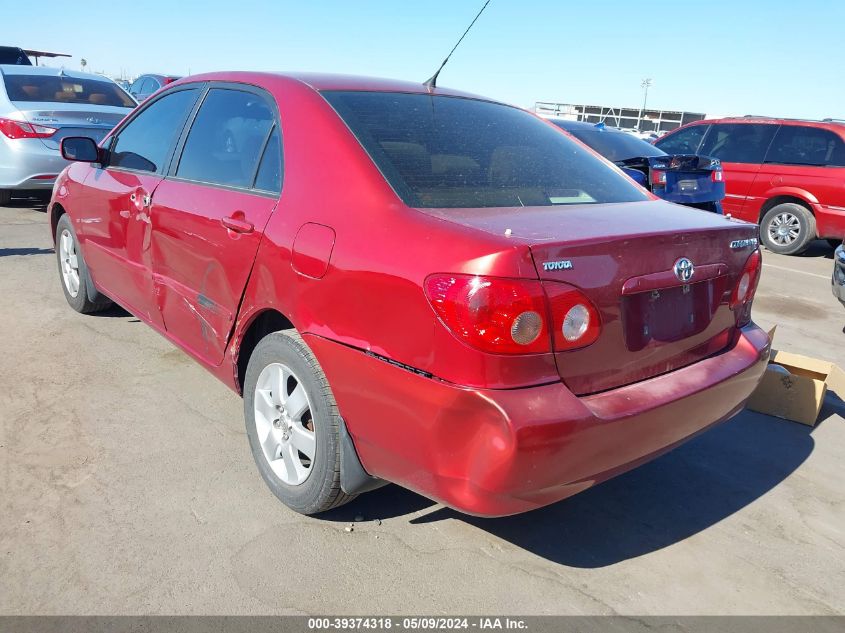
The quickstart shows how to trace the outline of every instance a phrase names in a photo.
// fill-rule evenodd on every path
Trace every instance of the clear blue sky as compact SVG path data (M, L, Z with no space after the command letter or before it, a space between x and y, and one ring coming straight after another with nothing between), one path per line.
M539 101L583 102L619 106L637 106L642 102L641 79L653 77L648 106L723 114L768 114L781 116L845 118L845 3L840 0L673 0L578 2L563 0L493 0L443 72L438 83L527 106ZM133 75L150 72L182 74L221 69L300 70L371 75L422 81L431 75L482 4L482 0L226 0L137 0L133 3L61 0L43 5L44 16L25 2L6 2L2 22L18 26L3 30L3 43L71 53L67 66L79 69L79 57L87 58L89 70Z

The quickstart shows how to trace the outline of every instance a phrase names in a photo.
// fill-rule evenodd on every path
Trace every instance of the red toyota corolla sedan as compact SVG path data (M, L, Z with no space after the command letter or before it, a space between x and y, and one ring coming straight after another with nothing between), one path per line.
M764 371L770 341L749 317L761 266L754 225L657 200L570 136L525 111L484 98L411 83L331 76L219 73L185 78L168 86L141 105L98 146L86 138L64 139L63 153L75 162L58 179L49 208L64 293L74 310L91 313L115 301L179 346L243 397L249 442L261 475L282 502L302 513L321 513L389 480L467 513L492 516L522 512L557 501L657 456L742 408Z

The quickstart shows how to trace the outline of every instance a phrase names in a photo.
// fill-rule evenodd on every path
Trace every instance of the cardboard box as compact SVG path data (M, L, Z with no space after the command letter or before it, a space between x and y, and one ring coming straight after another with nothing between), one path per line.
M845 399L845 373L836 364L792 353L776 350L772 348L769 364L761 382L750 398L747 407L751 410L802 423L811 426L815 425L828 389ZM790 373L785 373L772 365L779 365ZM774 328L768 333L771 339L774 335Z

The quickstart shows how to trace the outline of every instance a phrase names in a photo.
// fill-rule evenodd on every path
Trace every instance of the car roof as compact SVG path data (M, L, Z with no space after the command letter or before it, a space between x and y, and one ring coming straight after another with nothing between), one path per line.
M25 75L30 76L34 75L49 76L62 76L70 78L87 79L94 79L104 81L111 81L108 77L91 73L87 73L52 67L3 64L0 67L0 74L9 75Z
M183 77L181 76L169 74L147 73L138 76L135 80L145 77L151 77L159 79L163 79L168 78L179 79Z
M710 119L704 119L688 123L683 127L697 125L720 124L728 123L733 124L753 124L776 125L800 125L814 127L821 127L826 128L832 126L843 127L845 121L837 120L823 120L782 118L750 116L743 116L741 117L726 117Z
M200 81L222 81L248 83L260 85L284 78L304 84L317 91L347 91L392 92L428 94L463 97L495 102L496 100L473 94L441 87L430 89L422 83L390 79L348 75L299 72L262 72L230 71L208 73L184 77L177 83L184 83Z
M619 133L624 134L624 131L609 126L599 127L600 124L584 121L577 121L554 117L549 119L551 121L567 130L602 130L611 133Z

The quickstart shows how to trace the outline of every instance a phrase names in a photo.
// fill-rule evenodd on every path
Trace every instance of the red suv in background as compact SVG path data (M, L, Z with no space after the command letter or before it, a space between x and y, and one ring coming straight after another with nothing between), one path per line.
M839 241L845 236L845 124L831 120L811 121L746 117L697 121L682 127L656 141L655 145L667 153L703 154L721 159L726 177L727 193L723 203L724 211L738 218L760 224L760 236L766 247L773 252L784 254L797 254L805 250L813 239L824 238Z

